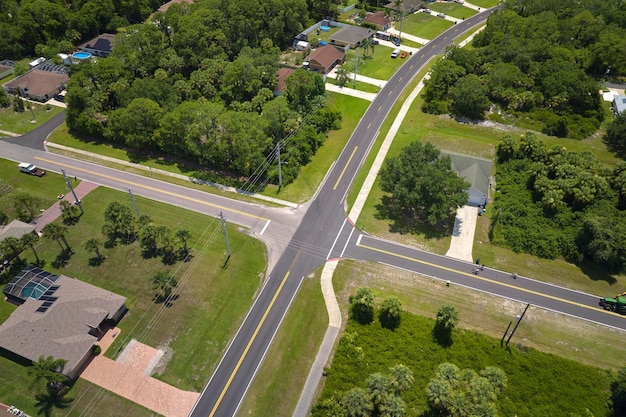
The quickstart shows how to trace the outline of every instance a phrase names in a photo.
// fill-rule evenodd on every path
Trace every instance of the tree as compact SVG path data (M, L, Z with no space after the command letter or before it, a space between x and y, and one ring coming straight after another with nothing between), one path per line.
M452 417L496 417L495 401L506 385L506 375L497 368L483 371L479 374L470 369L459 369L456 365L449 363L444 363L439 365L434 377L427 386L426 391L428 402L433 411ZM485 372L489 375L499 374L494 383L488 378L481 375Z
M20 239L10 236L3 239L0 243L0 252L6 256L10 259L15 258L20 262L21 262L19 255L24 249L24 244Z
M603 137L604 142L610 150L623 159L626 158L626 112L622 112L613 119L606 127L606 132Z
M160 291L157 298L166 302L171 296L173 289L178 285L176 279L172 276L166 271L159 271L152 276L153 289L159 289Z
M390 380L391 386L395 391L397 396L402 392L407 391L412 385L414 381L413 375L411 371L407 366L402 364L398 364L390 368Z
M609 399L609 405L615 417L620 416L626 415L626 367L622 367L618 372L617 378L611 383L611 395Z
M98 261L101 261L103 258L100 252L100 248L102 247L102 243L98 238L94 237L89 239L85 242L85 250L96 253L96 257Z
M393 0L393 4L396 20L399 18L400 22L399 37L401 40L402 32L402 27L404 15L404 11L402 10L403 6L404 0Z
M135 238L135 217L130 208L117 202L112 202L106 209L104 214L105 222L103 226L103 233L108 236L109 240L112 242L119 238L125 243L131 243Z
M387 395L382 401L379 407L379 417L403 417L406 413L406 405L404 401L401 397L394 395Z
M353 388L346 392L343 398L343 403L346 414L349 417L369 417L370 413L373 409L373 405L368 396L368 394L363 388Z
M398 298L394 296L391 296L383 301L379 315L379 320L382 326L391 329L395 329L400 325L401 317L402 307L401 303Z
M349 81L349 73L348 69L344 66L343 65L338 68L336 72L337 76L336 81L337 79L337 84L341 87L345 86Z
M388 377L378 372L379 373L374 373L369 376L366 382L369 396L373 404L375 409L379 409L380 406L383 402L386 397L392 395L392 389L391 384Z
M366 287L362 287L357 290L355 295L350 297L350 301L352 317L361 324L368 324L372 322L374 318L374 298L371 289Z
M24 103L20 96L16 94L13 98L13 108L16 113L22 113L26 110L25 109Z
M447 330L451 330L458 324L459 318L459 314L455 307L451 305L447 304L443 304L440 308L437 313L436 320L437 325Z
M66 224L75 224L79 217L79 212L78 208L67 200L61 200L59 204L61 209L63 221Z
M189 239L191 238L191 233L186 229L179 229L176 233L176 237L183 246L183 253L185 257L189 255L189 249L187 244Z
M52 356L45 357L43 355L27 369L28 375L32 377L33 381L33 385L37 385L43 382L52 388L58 388L59 384L67 381L67 376L63 375L61 372L68 360L62 359L56 359Z
M34 246L39 240L39 235L35 233L28 233L24 235L23 235L20 240L21 240L23 246L31 248L36 258L36 263L39 264L40 260Z
M60 247L62 251L71 252L71 249L66 239L68 228L58 223L48 223L42 230L42 234L44 238L52 239L56 240ZM65 247L63 246L62 241L65 245Z
M451 112L458 116L464 116L473 119L483 119L484 112L488 110L491 104L487 96L487 90L479 77L473 73L459 79L450 90L449 94L452 101L450 107Z
M19 192L15 191L17 192L12 193L12 198L13 206L15 210L18 214L19 219L23 221L28 222L32 221L37 211L37 207L40 203L40 199L25 192Z
M440 151L429 143L414 142L402 150L399 156L388 159L380 173L381 187L383 191L392 194L387 198L383 199L383 207L387 210L387 214L399 223L406 221L410 223L418 221L425 221L432 226L452 218L457 208L467 203L467 191L469 184L459 177L452 171L450 157L440 157Z
M11 101L9 97L4 89L0 89L0 108L7 108L11 105Z
M302 69L298 69L291 74L286 80L285 95L289 103L291 109L306 112L312 109L316 98L322 96L325 92L324 82L320 75L316 72Z

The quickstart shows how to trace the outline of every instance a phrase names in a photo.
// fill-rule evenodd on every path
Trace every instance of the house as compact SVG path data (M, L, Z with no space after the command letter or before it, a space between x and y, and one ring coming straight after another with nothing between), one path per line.
M0 227L0 242L2 242L5 238L10 237L20 238L26 234L35 232L35 226L21 221L16 219L12 221L8 224Z
M4 78L12 74L13 70L13 68L12 66L4 65L0 64L0 79Z
M280 68L277 73L277 83L276 88L274 91L274 95L276 96L280 95L284 92L286 85L286 80L288 76L292 74L295 70L296 69L290 68Z
M343 63L345 56L345 51L338 49L331 45L326 45L317 48L304 59L304 63L309 67L309 69L317 71L323 74L327 74L338 64Z
M45 102L66 88L66 85L69 78L67 74L36 69L28 72L4 84L5 90L11 94L17 93L22 97L28 98L40 102Z
M394 12L400 13L404 16L415 12L420 9L425 2L421 0L403 0L397 7L394 1L391 1L383 7L390 9Z
M80 51L89 53L94 56L107 57L113 50L113 43L115 36L114 34L105 33L77 47Z
M450 157L452 162L452 169L459 176L471 184L468 190L468 200L467 205L479 207L483 207L487 204L489 192L491 171L493 162L491 160L442 150L441 155Z
M127 311L125 304L126 298L111 292L63 275L59 276L47 272L29 265L2 289L8 301L19 305L0 327L0 352L6 356L15 358L20 362L26 364L37 361L40 356L52 356L57 359L65 359L67 363L61 372L72 379L77 378L81 369L91 356L93 347L108 328L118 322Z
M168 10L173 4L187 3L189 4L193 3L193 0L170 0L158 8L159 13L160 12L164 12Z
M612 107L615 114L617 115L625 111L626 111L626 96L622 95L615 95L614 98Z
M376 31L367 28L348 25L339 30L334 34L330 36L330 42L332 45L343 46L348 46L351 48L361 46L364 40L373 37Z
M389 19L382 11L379 11L374 13L367 13L363 21L372 25L375 27L377 31L385 31L390 28L391 23Z

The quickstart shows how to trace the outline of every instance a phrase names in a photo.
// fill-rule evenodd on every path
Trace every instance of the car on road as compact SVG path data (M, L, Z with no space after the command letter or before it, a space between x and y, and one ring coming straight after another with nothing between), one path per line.
M396 37L392 37L391 40L392 43L396 46L400 46L400 39Z
M407 55L407 53L408 52L404 51L400 54L400 58L404 59Z
M41 177L45 175L45 171L41 169L36 167L34 164L25 163L21 163L17 165L20 171L20 172L25 173L36 176Z

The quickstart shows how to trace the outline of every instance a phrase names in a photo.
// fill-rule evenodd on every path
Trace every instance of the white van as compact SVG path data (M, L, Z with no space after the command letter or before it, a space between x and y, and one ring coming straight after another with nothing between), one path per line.
M394 49L391 54L391 58L396 58L400 55L401 51L400 49Z

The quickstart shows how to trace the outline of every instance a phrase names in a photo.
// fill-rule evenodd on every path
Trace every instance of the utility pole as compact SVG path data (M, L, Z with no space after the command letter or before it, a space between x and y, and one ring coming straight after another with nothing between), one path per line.
M508 338L506 342L507 347L511 339L514 334L520 323L527 311L530 305L528 303L522 314L517 320L517 322Z
M64 177L66 184L72 193L74 197L75 201L75 203L79 208L81 211L81 215L84 214L84 210L82 207L81 203L76 194L71 183L66 174L64 170L62 168L62 173Z
M358 49L355 49L356 55L355 67L354 76L353 88L356 89L356 85L358 68L359 55L358 54Z
M279 186L281 189L283 184L282 181L282 168L281 164L280 147L280 139L277 143L276 147L277 151L278 169L279 182Z
M138 219L140 217L140 213L136 204L133 193L132 193L131 189L128 189L133 206L136 213Z
M227 233L225 221L222 211L219 212L222 227L226 244L227 254L227 262L231 255L231 252Z

